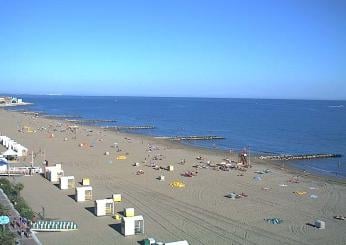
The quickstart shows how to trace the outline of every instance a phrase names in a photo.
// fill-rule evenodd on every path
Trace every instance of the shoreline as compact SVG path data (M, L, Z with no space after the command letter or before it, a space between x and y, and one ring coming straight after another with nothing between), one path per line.
M32 105L33 103L26 102L22 102L22 103L6 104L0 104L0 108L4 108L11 107L21 106Z
M260 159L259 156L265 152L253 152L252 155L255 161L259 162L263 164L277 168L292 174L309 176L309 178L322 180L331 182L336 183L346 184L346 176L334 176L325 174L325 175L318 171L314 172L310 172L307 170L298 168L291 165L290 163L299 161L301 160L280 160ZM174 146L181 149L186 148L197 151L204 152L204 154L212 154L225 157L230 156L228 151L224 149L218 148L202 147L204 146L197 145L182 141L174 141L167 139L161 138L157 136L149 135L142 133L131 132L121 130L117 131L112 131L124 135L124 136L144 138L150 140L154 142L158 142L162 144ZM71 118L80 118L80 116L52 115L34 111L23 111L7 111L11 112L29 115L33 115L37 117L42 119L46 119L56 121L60 123L69 123L74 124L80 127L88 127L93 128L99 130L106 130L103 126L92 125L77 123L68 120ZM232 152L232 157L237 157L240 151L241 150L236 150ZM320 159L308 160L311 161L318 160ZM284 164L285 168L281 168ZM82 120L88 120L87 118Z

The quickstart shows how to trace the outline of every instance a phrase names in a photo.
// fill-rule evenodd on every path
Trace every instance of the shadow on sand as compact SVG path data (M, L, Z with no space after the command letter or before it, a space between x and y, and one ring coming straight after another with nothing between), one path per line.
M95 213L95 208L93 207L85 207L85 209L91 213L95 216L96 216Z
M75 201L76 199L75 198L75 194L69 194L71 195L66 195Z

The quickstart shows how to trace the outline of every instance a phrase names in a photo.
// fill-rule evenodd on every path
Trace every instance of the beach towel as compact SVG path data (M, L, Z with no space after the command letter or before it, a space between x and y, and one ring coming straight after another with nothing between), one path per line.
M259 181L263 180L262 179L261 177L257 175L257 176L254 177L254 180Z
M125 160L128 158L126 156L122 155L118 156L117 155L116 160Z
M301 196L302 195L304 195L308 193L305 191L294 191L293 193Z
M171 187L176 188L184 188L185 186L186 185L182 182L178 180L171 182L170 185Z
M284 221L282 219L274 217L275 218L269 218L265 219L266 222L272 224L280 224Z

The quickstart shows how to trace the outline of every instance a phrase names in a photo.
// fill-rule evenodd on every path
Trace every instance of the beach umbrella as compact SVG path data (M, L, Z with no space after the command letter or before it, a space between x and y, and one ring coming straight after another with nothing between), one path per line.
M9 149L3 153L1 154L4 156L17 156L17 152L13 151L15 150Z

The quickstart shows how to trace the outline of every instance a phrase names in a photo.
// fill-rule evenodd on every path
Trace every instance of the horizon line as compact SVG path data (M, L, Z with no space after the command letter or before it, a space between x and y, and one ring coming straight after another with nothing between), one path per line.
M40 96L62 96L83 97L133 97L154 98L185 98L206 99L243 99L264 100L296 100L317 101L346 101L346 99L332 99L310 98L277 98L267 97L269 98L263 97L226 97L222 96L218 97L202 96L188 96L184 95L180 96L179 95L171 96L146 95L100 95L82 94L78 95L76 94L72 94L50 93L16 93L0 92L0 97L2 95L1 94L6 95L19 95Z

